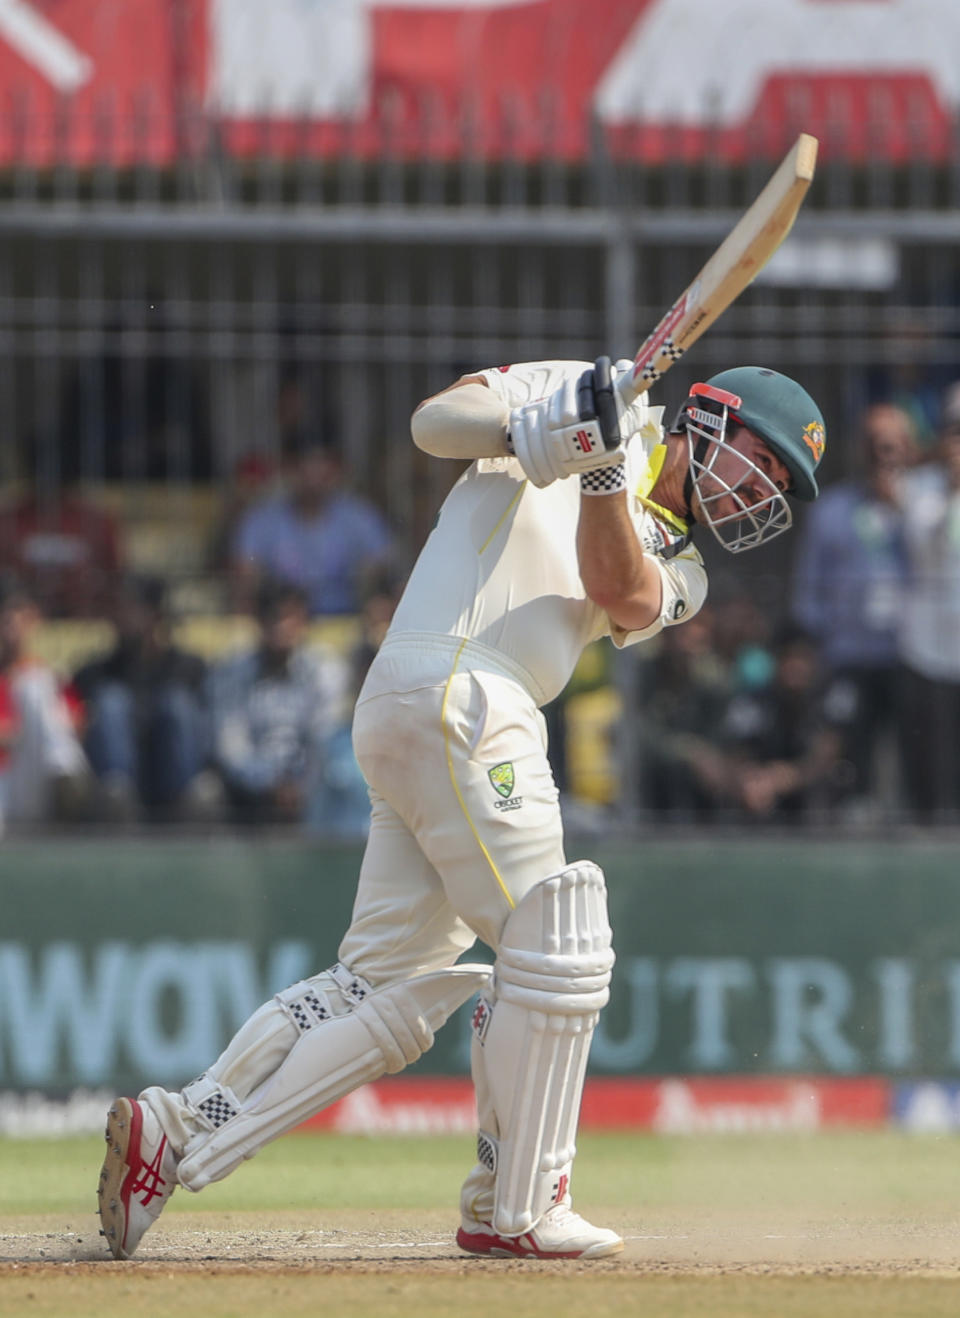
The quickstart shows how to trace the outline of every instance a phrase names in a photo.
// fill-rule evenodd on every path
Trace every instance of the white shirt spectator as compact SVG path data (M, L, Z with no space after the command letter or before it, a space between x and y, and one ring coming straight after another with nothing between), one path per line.
M2 678L7 687L9 714L13 727L13 743L0 769L0 828L8 823L35 823L50 817L54 784L57 778L79 776L86 772L87 765L67 704L53 672L41 663L27 662L16 666Z

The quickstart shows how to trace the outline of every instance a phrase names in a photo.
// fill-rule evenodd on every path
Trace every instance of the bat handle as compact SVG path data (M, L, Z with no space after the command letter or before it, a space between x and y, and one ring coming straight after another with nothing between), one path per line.
M629 407L638 396L646 390L647 386L642 383L642 376L634 374L633 368L623 372L616 380L614 387L624 407Z

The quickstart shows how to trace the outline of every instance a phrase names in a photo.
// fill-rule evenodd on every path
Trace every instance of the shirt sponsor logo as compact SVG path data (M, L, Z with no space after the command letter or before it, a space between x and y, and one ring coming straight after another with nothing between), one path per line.
M648 515L643 522L640 533L641 539L644 549L647 553L665 558L671 558L676 551L674 547L686 538L683 534L673 531Z

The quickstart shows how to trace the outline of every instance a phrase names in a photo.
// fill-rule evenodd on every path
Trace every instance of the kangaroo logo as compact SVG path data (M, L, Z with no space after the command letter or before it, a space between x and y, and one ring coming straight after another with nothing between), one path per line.
M804 442L812 452L815 462L819 462L825 448L825 433L823 425L818 421L813 421L804 428L803 435Z

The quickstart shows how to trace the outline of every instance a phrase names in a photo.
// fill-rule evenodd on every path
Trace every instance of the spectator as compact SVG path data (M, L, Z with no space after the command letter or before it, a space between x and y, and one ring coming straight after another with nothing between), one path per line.
M907 294L896 318L880 329L881 340L879 358L882 364L866 371L867 396L896 406L909 417L919 449L925 458L931 455L936 446L945 390L952 379L949 368L938 364L937 335L930 313L929 293L911 289ZM944 306L953 306L956 290L943 286L937 299Z
M83 666L76 674L73 683L86 711L85 748L100 785L103 810L111 818L132 819L143 813L147 818L161 820L195 817L209 780L201 778L207 746L206 713L203 697L206 671L204 661L174 645L164 583L155 578L126 578L117 594L113 611L117 642L110 653Z
M72 710L51 669L30 655L31 638L41 617L35 602L21 584L11 577L0 584L0 829L8 823L37 823L72 814L85 794L89 771L75 730Z
M766 685L772 677L774 666L772 651L772 608L761 607L757 591L745 591L739 585L731 589L729 582L724 593L715 592L715 599L719 605L714 615L712 643L722 664L727 668L731 690L757 688Z
M803 632L787 627L773 645L774 669L770 682L759 687L737 691L730 697L719 727L719 747L697 758L695 766L702 785L718 804L731 808L743 818L781 822L801 821L831 802L840 748L839 738L824 716L817 647Z
M960 399L950 392L944 412L937 460L917 468L904 483L902 506L909 567L908 585L901 614L900 649L904 667L902 677L904 778L909 805L918 819L955 822L960 808L960 404Z
M309 612L303 592L287 583L261 582L257 611L261 637L255 650L227 659L215 668L211 676L211 701L214 763L222 777L237 821L274 824L303 821L309 810L322 815L324 776L331 738L348 724L349 666L329 650L307 644Z
M717 812L715 795L703 778L705 763L716 759L718 727L729 696L729 668L715 648L715 615L707 605L682 627L663 629L653 658L640 666L642 690L639 702L645 713L635 734L639 737L641 800L643 807L676 822L709 818Z
M307 824L313 831L342 838L365 839L368 833L370 818L370 804L367 786L354 754L352 738L352 723L348 718L332 732L325 743L319 786L313 794L307 817ZM385 636L403 588L403 579L389 569L377 573L364 600L360 615L360 635L349 656L350 704L352 708L369 667Z
M346 489L342 456L336 444L294 431L288 435L284 452L284 492L257 502L240 520L233 547L233 570L238 607L249 610L259 581L268 576L300 587L306 594L311 615L358 613L367 579L388 562L392 546L387 524L371 503Z
M914 464L919 451L914 423L902 407L877 403L866 410L861 424L861 473L831 486L808 512L794 561L793 617L818 643L828 679L825 701L833 724L843 732L843 756L849 781L845 792L864 802L882 797L882 747L894 739L900 702L898 631L908 564L899 499L904 472Z
M350 656L353 697L358 694L370 664L378 651L388 629L404 586L404 578L392 569L384 569L375 575L365 596L359 616L360 634Z
M0 510L0 569L12 571L22 582L45 617L101 617L120 568L120 534L116 519L81 495L77 480L79 471L73 467L52 472L49 481L44 471L47 449L31 444L27 455L28 483L23 495Z
M274 464L268 455L254 451L244 455L234 466L218 519L211 535L208 555L210 568L218 574L227 574L230 570L237 529L251 507L265 496L274 478Z

